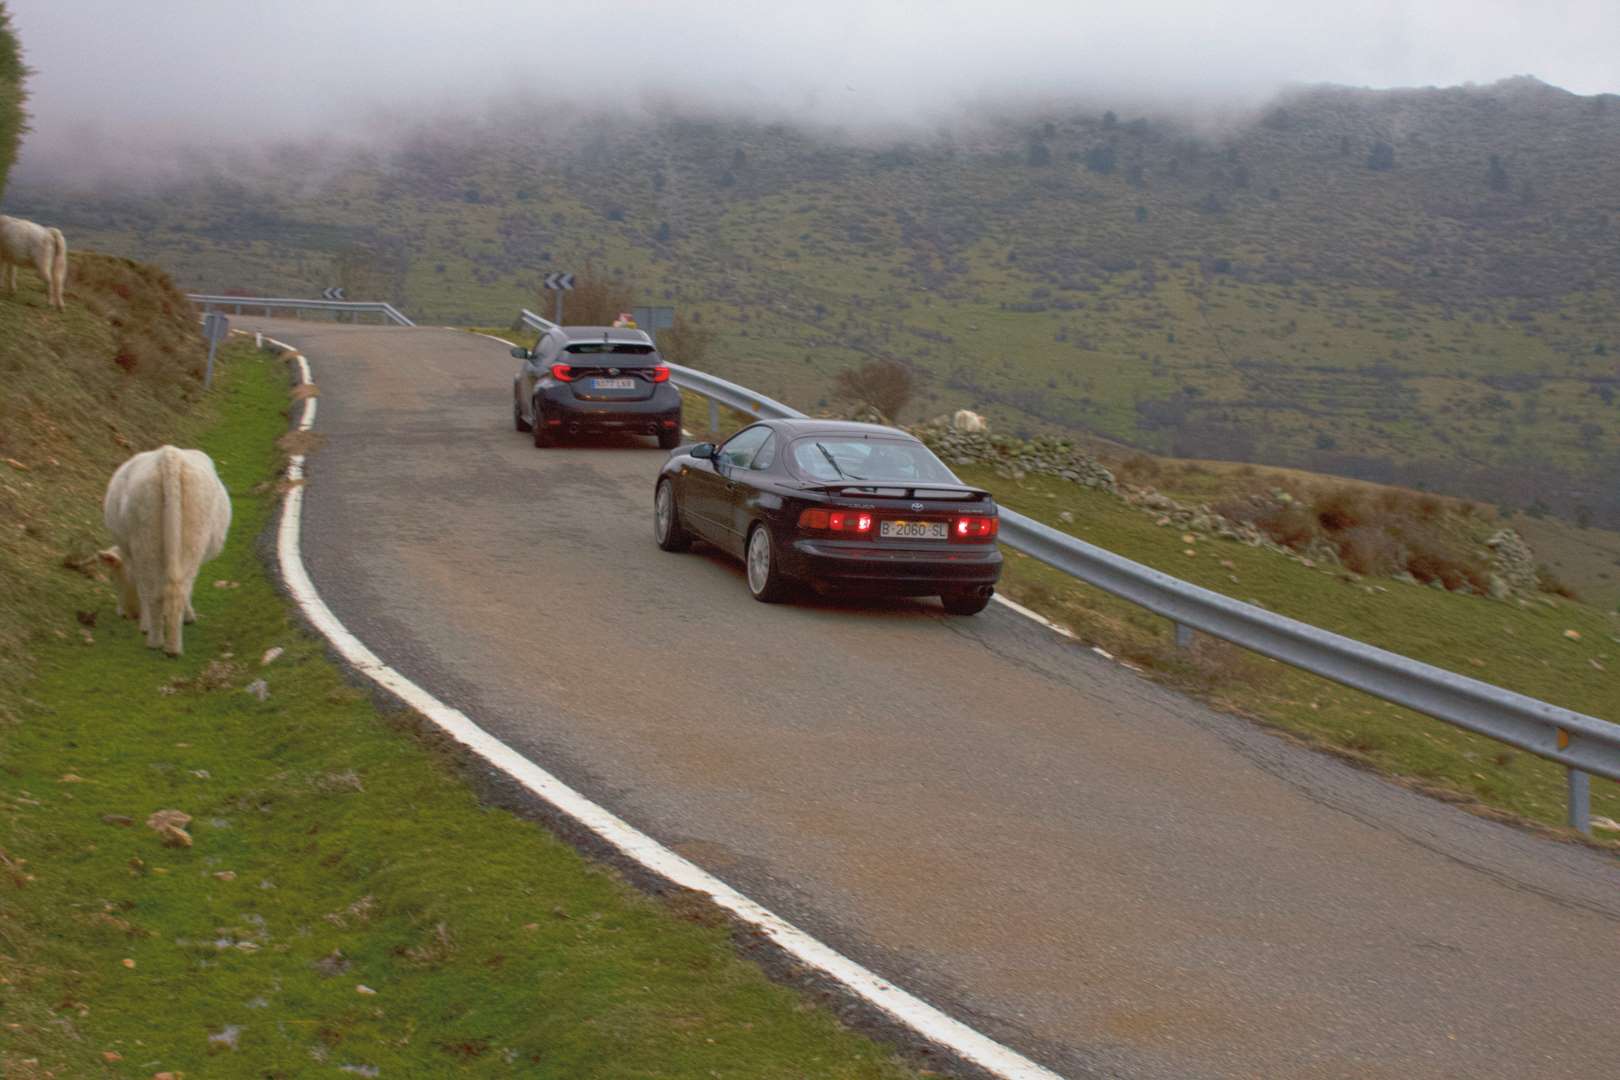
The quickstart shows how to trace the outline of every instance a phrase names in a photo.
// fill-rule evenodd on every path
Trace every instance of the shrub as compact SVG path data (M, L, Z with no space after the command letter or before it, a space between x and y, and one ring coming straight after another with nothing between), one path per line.
M1304 548L1317 534L1315 517L1299 504L1289 504L1264 511L1254 517L1253 524L1267 534L1274 542L1289 548Z
M1312 508L1321 527L1329 533L1352 529L1370 520L1372 509L1364 494L1358 489L1346 485L1318 490L1314 495Z
M1424 584L1438 580L1447 590L1456 590L1465 585L1481 593L1489 593L1488 569L1478 557L1458 548L1436 530L1423 527L1403 528L1401 537L1406 546L1405 570Z
M1537 567L1537 579L1538 589L1542 592L1560 596L1573 600L1579 599L1578 593L1569 585L1557 576L1553 570L1544 564Z
M1399 542L1383 527L1360 525L1345 530L1336 540L1336 549L1342 564L1354 573L1371 576L1387 576L1403 568L1403 551Z
M571 325L610 325L619 313L630 310L634 301L634 286L629 282L597 274L592 264L588 262L583 271L576 275L575 287L567 293L564 302L564 321ZM542 290L538 300L542 313L548 316L555 301L554 293Z
M857 368L846 369L837 374L835 386L836 395L843 400L875 408L892 421L909 402L914 390L914 379L910 369L896 360L873 360Z

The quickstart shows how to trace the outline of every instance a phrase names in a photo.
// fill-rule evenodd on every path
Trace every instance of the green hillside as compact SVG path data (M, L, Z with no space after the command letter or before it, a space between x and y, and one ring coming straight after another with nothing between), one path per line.
M828 394L834 373L862 358L888 355L914 365L920 377L919 416L967 404L987 412L1003 431L1080 430L1157 453L1273 463L1440 490L1584 521L1620 523L1620 188L1620 97L1578 97L1523 77L1486 87L1375 92L1323 87L1297 90L1220 131L1164 118L1078 108L968 124L899 142L715 119L534 118L424 130L389 153L342 155L310 144L264 153L271 166L225 161L185 185L142 196L77 191L66 177L20 185L12 201L97 246L157 261L194 288L306 292L335 282L392 300L419 319L484 324L507 321L547 269L584 269L633 278L645 302L671 302L719 332L713 366L763 390L809 405Z

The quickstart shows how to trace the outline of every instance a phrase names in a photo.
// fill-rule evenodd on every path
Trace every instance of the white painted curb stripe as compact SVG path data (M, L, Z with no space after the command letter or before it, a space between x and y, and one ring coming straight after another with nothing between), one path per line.
M415 709L457 741L652 872L680 886L706 894L713 902L761 931L788 954L828 976L920 1035L1004 1080L1062 1080L1056 1074L956 1020L814 938L583 796L381 661L340 623L318 594L301 560L300 532L305 455L293 455L286 473L295 484L287 493L278 532L277 555L283 579L302 612L349 664ZM312 382L307 359L288 344L265 338L297 359L302 383ZM308 432L314 423L317 399L308 397L297 429Z

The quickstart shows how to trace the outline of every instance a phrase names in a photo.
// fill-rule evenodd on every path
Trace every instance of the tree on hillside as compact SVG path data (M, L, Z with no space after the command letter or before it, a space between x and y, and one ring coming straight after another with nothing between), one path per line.
M714 332L694 319L690 320L677 312L673 326L657 332L656 339L660 353L667 360L678 365L701 368L715 337Z
M627 281L598 274L591 263L587 262L583 270L575 275L575 287L566 294L564 301L564 321L571 325L611 325L619 313L629 311L633 305L635 292L633 285ZM541 289L538 301L541 307L540 313L549 317L555 305L555 293Z
M855 368L846 369L838 373L835 384L835 394L840 399L857 405L873 407L890 420L894 420L911 399L914 389L914 381L911 369L894 360L874 360Z
M1393 170L1395 166L1395 152L1393 146L1387 142L1379 141L1374 143L1367 160L1367 168L1376 171L1386 171Z
M1044 142L1037 138L1032 138L1028 144L1026 154L1026 163L1033 167L1042 167L1052 165L1052 155L1050 150Z
M23 84L28 71L22 61L20 45L10 24L10 16L3 1L0 0L0 194L4 193L7 178L23 134L26 129L26 116L23 106L26 97Z

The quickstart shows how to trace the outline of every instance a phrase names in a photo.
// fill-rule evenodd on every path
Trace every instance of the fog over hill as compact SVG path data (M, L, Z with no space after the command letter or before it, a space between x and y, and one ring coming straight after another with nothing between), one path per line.
M1604 0L1379 0L1350 4L1303 0L1144 0L1128 5L1075 4L1072 0L827 0L775 3L753 12L716 0L667 4L620 0L563 10L506 0L356 2L189 0L142 6L117 0L10 0L31 66L34 124L21 167L34 179L174 172L178 147L228 142L256 145L288 138L370 141L435 116L499 118L516 104L537 106L553 117L598 110L697 113L835 128L852 135L954 128L965 113L1077 101L1119 112L1221 117L1253 108L1285 86L1326 83L1380 87L1487 83L1525 71L1580 95L1620 90L1613 57L1620 44L1620 6Z

